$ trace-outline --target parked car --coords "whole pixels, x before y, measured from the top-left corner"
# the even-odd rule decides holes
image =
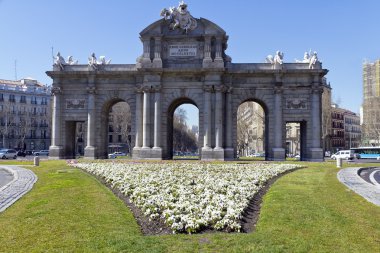
[[[119,156],[126,156],[126,153],[120,152],[113,152],[115,153],[108,154],[108,158],[111,159],[113,159]]]
[[[27,150],[25,151],[26,155],[33,155],[34,151],[30,150]]]
[[[12,158],[15,159],[17,158],[17,154],[16,150],[12,149],[1,149],[0,152],[0,157],[3,159],[8,159]]]
[[[49,150],[39,150],[41,151],[36,151],[32,154],[36,156],[40,156],[44,155],[49,156]]]
[[[25,151],[21,150],[20,150],[18,151],[17,152],[17,156],[25,157],[27,155]]]
[[[341,159],[351,160],[355,158],[355,155],[353,150],[343,150],[339,151],[331,156],[332,159],[343,158]]]

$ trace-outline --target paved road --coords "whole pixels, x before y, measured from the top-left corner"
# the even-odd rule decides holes
[[[4,186],[13,180],[13,174],[12,174],[7,170],[0,168],[0,188]]]
[[[380,168],[378,167],[376,168],[369,168],[363,169],[361,170],[359,175],[366,181],[380,188]]]

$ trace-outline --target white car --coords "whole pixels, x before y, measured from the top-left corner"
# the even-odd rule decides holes
[[[331,156],[332,159],[336,159],[339,158],[349,160],[351,160],[355,158],[355,155],[353,151],[351,150],[343,150],[339,151]]]
[[[126,156],[126,153],[120,152],[113,152],[115,153],[108,154],[108,158],[111,159],[113,159],[119,156]]]
[[[12,158],[15,159],[17,158],[17,154],[16,150],[12,149],[1,149],[0,152],[0,157],[3,159],[8,159]]]
[[[38,151],[35,151],[33,154],[36,156],[40,156],[44,155],[49,156],[49,150],[42,150]]]

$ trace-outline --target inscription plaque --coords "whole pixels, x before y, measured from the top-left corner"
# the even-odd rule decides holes
[[[174,45],[169,45],[169,56],[172,57],[194,57],[197,55],[197,51],[198,45],[194,44],[176,44]]]

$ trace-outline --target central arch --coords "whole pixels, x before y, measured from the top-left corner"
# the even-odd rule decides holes
[[[190,104],[198,108],[198,127],[199,125],[199,118],[200,120],[199,113],[199,108],[195,102],[191,99],[187,97],[183,97],[177,99],[170,104],[168,108],[167,115],[168,115],[167,120],[167,154],[166,159],[173,159],[174,154],[173,153],[173,143],[174,125],[173,127],[174,121],[174,114],[177,108],[185,104]],[[200,144],[199,139],[198,137],[197,144],[198,150],[200,146]]]
[[[245,99],[240,103],[239,103],[236,109],[236,140],[235,145],[237,153],[241,156],[248,156],[259,155],[263,157],[267,158],[269,152],[268,147],[269,133],[268,128],[269,116],[268,110],[264,102],[255,98],[250,97]],[[239,128],[245,132],[243,133],[239,133]],[[243,141],[246,146],[242,147],[242,141]],[[239,140],[239,138],[245,138],[246,140]],[[256,141],[255,145],[251,144]],[[239,125],[239,121],[243,126]],[[254,129],[256,129],[256,133],[254,133]],[[256,143],[261,141],[261,144]],[[245,135],[239,137],[241,134]]]
[[[122,151],[123,153],[127,153],[127,147],[121,143],[129,141],[130,142],[125,145],[129,145],[128,149],[130,149],[132,137],[130,136],[123,138],[122,133],[123,129],[129,130],[129,135],[131,135],[132,119],[132,113],[130,105],[126,100],[119,98],[113,98],[104,103],[101,111],[100,130],[100,143],[98,153],[103,158],[108,158],[108,154],[114,151]],[[123,109],[124,106],[126,115],[120,115],[126,120],[130,119],[130,122],[119,122],[114,118],[118,116],[112,113],[112,109],[117,105]],[[130,125],[125,126],[121,126],[125,123]],[[124,139],[129,138],[126,140]]]

